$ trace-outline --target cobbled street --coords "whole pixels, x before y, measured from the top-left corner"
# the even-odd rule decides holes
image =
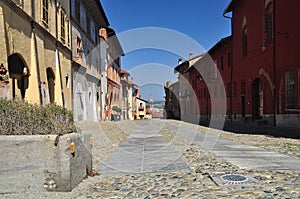
[[[160,120],[153,120],[109,122],[92,123],[86,122],[77,124],[82,131],[90,131],[93,135],[93,165],[96,176],[85,179],[71,193],[21,193],[1,194],[0,198],[96,198],[218,198],[234,198],[238,199],[247,198],[300,198],[300,140],[283,138],[277,138],[261,135],[234,134],[222,131],[212,131],[208,128],[173,120]],[[227,174],[238,174],[239,178],[227,180],[223,177]]]

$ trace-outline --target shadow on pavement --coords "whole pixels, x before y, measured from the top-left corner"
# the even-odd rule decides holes
[[[266,135],[276,137],[282,137],[287,138],[300,139],[300,130],[299,128],[289,127],[274,127],[274,126],[270,124],[266,124],[258,125],[257,123],[250,121],[226,121],[223,128],[224,131],[227,131],[240,134],[251,134]],[[207,121],[202,121],[201,120],[200,125],[208,127],[209,125],[209,120],[205,120]]]

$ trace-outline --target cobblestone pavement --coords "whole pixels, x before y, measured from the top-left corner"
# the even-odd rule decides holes
[[[183,137],[174,130],[166,128],[166,124],[179,125],[183,125],[192,130],[198,126],[175,121],[153,120],[151,121],[137,121],[133,122],[127,121],[116,122],[86,123],[80,124],[82,129],[92,131],[94,139],[93,155],[94,159],[94,168],[96,169],[100,167],[103,160],[111,155],[120,144],[124,143],[134,129],[149,125],[154,125],[158,127],[158,132],[170,145],[175,150],[182,155],[182,159],[186,162],[190,169],[189,171],[156,172],[144,173],[117,173],[108,176],[100,174],[100,175],[86,179],[80,184],[70,193],[16,193],[0,195],[0,198],[106,198],[234,198],[238,199],[247,198],[300,198],[300,175],[299,171],[282,170],[249,170],[241,169],[217,156],[211,151],[203,150],[199,145],[189,141]],[[298,140],[249,135],[239,135],[226,132],[222,132],[221,136],[240,143],[262,147],[268,150],[296,157],[299,157],[299,151],[300,141]],[[251,177],[255,183],[250,184],[242,183],[232,183],[228,185],[217,186],[214,176],[233,173],[240,174]]]

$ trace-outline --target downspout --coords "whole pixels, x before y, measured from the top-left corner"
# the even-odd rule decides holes
[[[232,87],[233,77],[233,64],[234,66],[233,61],[233,46],[232,48],[233,42],[233,36],[232,39],[230,50],[231,52],[230,62],[231,66],[230,77],[230,113],[229,113],[230,120],[232,123],[233,105]],[[232,31],[231,35],[233,35],[233,26],[232,17],[226,16],[226,14],[224,11],[223,16],[225,18],[230,19],[231,25],[231,33]]]
[[[277,73],[276,68],[276,8],[275,4],[276,0],[274,0],[273,3],[273,34],[274,38],[273,43],[273,71],[274,75],[273,92],[274,93],[273,100],[273,125],[276,126],[276,102],[277,104],[276,97],[276,74],[277,76],[276,71]]]

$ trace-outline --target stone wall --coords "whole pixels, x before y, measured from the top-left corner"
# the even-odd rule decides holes
[[[298,114],[285,114],[287,115],[281,114],[282,115],[278,114],[280,115],[276,115],[276,118],[277,126],[281,126],[285,127],[283,126],[289,127],[300,128],[300,115]]]
[[[80,183],[81,181],[92,168],[92,156],[90,142],[90,133],[81,134],[74,133],[63,136],[60,136],[57,146],[54,146],[58,136],[52,135],[18,136],[0,136],[0,189],[0,193],[38,191],[70,191]],[[73,141],[75,145],[75,152],[73,156],[70,152],[70,145]]]

